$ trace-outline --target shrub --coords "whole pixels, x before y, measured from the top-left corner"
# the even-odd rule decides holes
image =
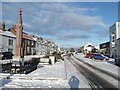
[[[54,56],[55,56],[55,62],[59,60],[58,59],[64,60],[62,56],[61,57],[61,53],[60,53],[55,52],[51,54]]]
[[[42,58],[49,58],[49,55],[46,55]]]
[[[71,47],[70,52],[75,52],[74,48],[72,48]]]

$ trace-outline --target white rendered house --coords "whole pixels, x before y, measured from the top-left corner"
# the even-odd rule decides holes
[[[93,44],[89,43],[88,43],[84,45],[84,52],[85,54],[91,52],[93,48]]]
[[[16,44],[15,45],[16,41],[16,36],[12,34],[12,33],[8,31],[4,31],[0,29],[0,52],[5,51],[9,51],[14,53],[14,49]]]

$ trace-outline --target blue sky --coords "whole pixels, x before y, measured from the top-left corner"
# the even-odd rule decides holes
[[[32,2],[34,3],[26,2],[15,2],[3,2],[2,5],[2,20],[6,22],[6,27],[8,28],[13,25],[17,23],[18,15],[18,9],[21,8],[22,8],[23,12],[23,21],[24,31],[30,33],[28,34],[33,34],[33,33],[38,36],[51,40],[55,42],[61,47],[78,47],[83,45],[88,42],[92,43],[95,45],[109,41],[109,27],[115,23],[118,19],[118,9],[117,2],[76,2],[78,3],[73,2],[55,3],[51,2],[47,3],[41,2]]]

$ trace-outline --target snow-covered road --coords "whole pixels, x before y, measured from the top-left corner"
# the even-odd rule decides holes
[[[75,58],[74,56],[72,57],[73,59],[74,60],[79,64],[83,66],[85,68],[89,70],[87,71],[91,71],[90,72],[95,74],[96,77],[100,77],[98,81],[99,83],[107,81],[105,82],[109,84],[106,86],[107,85],[102,86],[105,87],[110,86],[108,88],[111,86],[115,88],[120,88],[119,85],[120,76],[119,73],[119,67],[115,65],[108,62],[109,61],[94,60],[86,58],[82,55],[78,54],[79,55],[75,55]],[[99,81],[102,80],[103,79],[103,81]],[[77,60],[76,58],[77,57]]]

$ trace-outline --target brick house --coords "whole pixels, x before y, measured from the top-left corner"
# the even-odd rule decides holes
[[[24,52],[23,51],[24,55],[33,55],[34,54],[35,55],[36,54],[35,45],[36,41],[34,40],[33,36],[28,34],[24,32],[23,31],[22,44],[23,42]],[[8,32],[9,31],[12,33],[16,36],[16,33],[17,27],[18,26],[14,25],[10,28],[9,28]]]

